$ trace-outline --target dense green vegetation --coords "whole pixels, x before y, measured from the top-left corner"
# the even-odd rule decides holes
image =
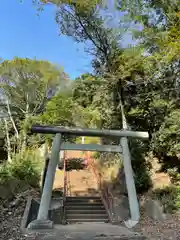
[[[133,167],[138,191],[143,192],[151,186],[150,175],[150,165],[146,158],[150,152],[162,162],[162,170],[170,174],[173,184],[178,185],[180,177],[180,113],[179,108],[180,86],[180,44],[180,4],[176,1],[161,0],[157,1],[148,0],[144,1],[118,1],[114,8],[117,13],[121,13],[114,24],[111,17],[108,23],[106,17],[109,10],[101,1],[85,1],[81,0],[76,3],[69,1],[49,1],[57,7],[56,20],[61,33],[74,39],[74,41],[86,43],[87,54],[91,54],[94,58],[92,62],[93,74],[88,73],[81,76],[72,83],[62,71],[48,62],[25,59],[18,59],[2,62],[0,66],[1,76],[1,88],[6,100],[3,104],[2,130],[5,134],[9,161],[13,161],[12,154],[21,152],[43,142],[42,136],[29,136],[27,129],[33,122],[47,124],[53,124],[67,126],[93,127],[113,129],[122,129],[122,105],[129,128],[136,130],[141,130],[150,132],[150,138],[149,142],[133,141],[129,142],[131,150]],[[124,46],[125,34],[130,31],[136,42],[135,46]],[[48,1],[36,1],[43,7]],[[103,142],[114,142],[114,139],[102,139]]]

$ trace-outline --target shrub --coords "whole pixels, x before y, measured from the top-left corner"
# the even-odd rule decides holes
[[[173,186],[164,187],[166,188],[158,189],[154,190],[153,195],[154,198],[159,200],[161,203],[163,207],[165,212],[173,213],[179,209],[180,209],[180,186],[176,186],[172,185]]]
[[[150,162],[145,158],[148,148],[147,143],[145,143],[139,140],[132,140],[132,138],[129,142],[129,146],[131,154],[132,167],[134,172],[134,177],[137,193],[141,194],[148,191],[152,186],[152,183],[150,173],[152,167]]]
[[[140,194],[142,194],[148,191],[152,186],[152,182],[150,177],[150,173],[149,173],[145,164],[140,164],[138,169],[138,164],[135,168],[133,165],[134,169],[133,169],[135,174],[134,175],[134,179],[137,193]]]
[[[3,184],[9,181],[12,177],[12,175],[8,164],[4,164],[0,165],[0,184]]]
[[[179,185],[180,183],[180,173],[178,168],[176,166],[175,168],[169,169],[167,171],[171,179],[171,182],[175,185]]]
[[[12,159],[12,163],[10,164],[9,168],[12,175],[14,177],[25,182],[33,187],[35,187],[39,186],[40,179],[41,177],[42,163],[41,158],[37,150],[35,149],[31,150],[26,150],[26,151],[15,154],[14,155]]]
[[[131,161],[134,175],[134,179],[136,187],[137,193],[141,194],[148,191],[152,186],[152,183],[150,175],[151,165],[145,158],[144,153],[145,151],[143,147],[136,141],[132,142],[132,140],[129,145],[130,145],[131,155]],[[104,177],[106,177],[109,181],[113,181],[113,184],[119,184],[120,179],[118,178],[120,177],[117,178],[119,170],[120,170],[120,172],[123,167],[123,162],[122,157],[118,155],[120,154],[110,153],[96,153],[95,157],[97,161],[97,167],[99,168],[100,172],[104,172]]]
[[[67,160],[66,171],[79,170],[83,170],[85,167],[84,159],[80,158],[71,158]],[[58,164],[58,167],[61,171],[64,167],[64,163],[63,161]]]

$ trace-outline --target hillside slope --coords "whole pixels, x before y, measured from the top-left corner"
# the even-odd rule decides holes
[[[68,189],[68,195],[75,196],[91,196],[98,195],[98,185],[92,173],[87,169],[83,170],[78,170],[80,171],[74,170],[67,173]],[[64,181],[64,174],[62,170],[57,170],[56,173],[54,184],[54,189],[63,189]]]

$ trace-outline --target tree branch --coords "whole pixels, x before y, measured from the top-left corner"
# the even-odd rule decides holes
[[[9,104],[9,103],[8,99],[6,102],[8,113],[9,116],[15,131],[17,139],[19,139],[19,134],[14,121],[12,116]]]

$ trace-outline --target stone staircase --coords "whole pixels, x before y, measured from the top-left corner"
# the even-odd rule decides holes
[[[96,196],[80,196],[76,197],[68,197],[66,198],[65,215],[67,224],[76,223],[95,222],[99,223],[102,222],[109,222],[109,219],[103,203],[100,197]]]

